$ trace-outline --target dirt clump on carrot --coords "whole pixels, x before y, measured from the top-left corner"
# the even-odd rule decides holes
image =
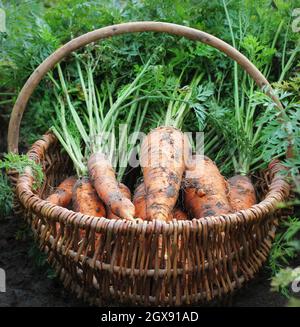
[[[250,178],[247,176],[237,175],[228,179],[229,189],[229,201],[232,208],[235,211],[241,210],[249,208],[257,202],[255,190]]]
[[[98,194],[100,198],[111,211],[114,214],[119,217],[132,220],[134,218],[135,212],[134,206],[130,200],[123,195],[119,187],[118,181],[116,179],[115,172],[110,162],[104,154],[98,152],[93,154],[90,158],[88,162],[88,169],[91,181]]]
[[[72,191],[77,179],[76,178],[75,176],[70,176],[58,185],[54,192],[47,197],[46,200],[47,201],[51,202],[52,204],[56,205],[67,208],[71,202],[72,198]]]
[[[205,156],[193,156],[193,168],[186,171],[186,176],[183,183],[184,191],[184,199],[185,207],[193,218],[198,218],[208,216],[214,216],[233,212],[227,196],[228,194],[228,187],[225,178],[222,176],[214,162],[209,158]]]

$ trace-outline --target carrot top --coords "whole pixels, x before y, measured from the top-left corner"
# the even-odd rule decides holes
[[[56,102],[55,104],[56,116],[52,130],[73,162],[78,176],[86,176],[88,172],[87,169],[87,160],[93,153],[100,152],[105,154],[114,167],[118,167],[117,176],[120,181],[126,169],[126,163],[121,162],[124,158],[126,152],[130,154],[135,144],[136,140],[127,141],[128,132],[132,129],[136,131],[140,130],[147,108],[147,101],[145,106],[138,102],[133,101],[124,109],[124,105],[137,96],[138,92],[148,80],[143,78],[145,74],[149,69],[151,60],[143,65],[133,81],[122,88],[114,99],[113,87],[106,78],[97,88],[93,75],[94,66],[97,62],[91,55],[86,62],[82,61],[76,54],[76,64],[79,83],[80,93],[78,97],[74,97],[73,92],[66,76],[58,64],[57,69],[60,83],[57,83],[51,75],[50,77],[56,87]],[[120,135],[117,134],[116,122],[125,126],[121,131]],[[79,115],[76,109],[79,105],[85,108],[83,115]],[[118,147],[123,151],[116,151],[118,141]],[[121,115],[126,108],[126,115]]]

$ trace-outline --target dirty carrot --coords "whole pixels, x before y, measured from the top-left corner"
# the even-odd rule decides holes
[[[249,208],[256,203],[256,196],[254,187],[249,177],[241,175],[237,175],[228,179],[229,189],[229,201],[232,208],[235,211],[241,210]]]
[[[147,219],[146,210],[146,196],[145,187],[144,183],[142,183],[136,187],[133,198],[133,203],[135,207],[135,213],[136,217],[146,220]]]
[[[73,188],[73,195],[72,199],[73,201],[73,207],[74,211],[87,215],[99,217],[105,217],[106,213],[105,207],[103,203],[99,198],[96,191],[93,187],[88,177],[80,177],[77,181]]]
[[[184,159],[186,144],[185,138],[182,132],[176,128],[168,126],[163,126],[152,130],[142,142],[141,153],[141,161],[144,179],[146,198],[146,216],[148,220],[158,219],[159,220],[168,221],[170,216],[177,201],[183,173],[185,169],[185,159]]]
[[[125,184],[121,183],[119,183],[118,186],[121,192],[124,197],[131,201],[131,193],[129,189]],[[109,207],[107,207],[107,218],[110,219],[119,219],[121,218],[114,214],[113,214]]]
[[[193,168],[186,171],[186,176],[184,182],[184,197],[185,207],[192,217],[198,218],[208,216],[212,216],[229,213],[232,209],[227,198],[228,192],[228,187],[224,177],[220,173],[218,168],[212,160],[205,156],[193,156]]]
[[[133,199],[133,204],[135,205],[136,217],[146,220],[147,219],[146,210],[146,196],[145,187],[144,183],[140,183],[136,188]],[[169,221],[173,219],[182,220],[187,220],[188,218],[187,214],[177,207],[175,207],[173,211],[169,214],[167,221]]]
[[[62,182],[61,182],[55,190],[54,193],[50,194],[46,199],[46,201],[48,201],[55,205],[56,205],[67,208],[70,203],[72,199],[72,190],[77,180],[75,176],[72,176],[67,178]]]
[[[130,200],[123,195],[119,187],[118,182],[116,178],[115,172],[110,162],[103,153],[97,152],[92,154],[88,162],[88,169],[91,181],[98,194],[101,199],[110,210],[114,214],[119,217],[126,219],[133,219],[135,214],[134,206]]]

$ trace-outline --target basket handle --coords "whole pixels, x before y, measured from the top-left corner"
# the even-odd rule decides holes
[[[262,73],[242,54],[236,49],[220,39],[208,33],[192,28],[180,25],[170,23],[147,21],[142,21],[138,22],[132,22],[108,26],[84,34],[70,41],[58,49],[47,58],[38,66],[27,80],[19,94],[11,114],[8,131],[8,151],[18,153],[19,133],[20,125],[25,108],[30,97],[41,80],[61,59],[72,52],[92,42],[110,37],[127,33],[132,33],[149,31],[156,32],[163,32],[180,36],[207,44],[218,49],[237,62],[254,80],[261,89],[267,87],[267,93],[274,101],[279,109],[283,109],[282,105],[279,100],[273,92],[269,83]]]

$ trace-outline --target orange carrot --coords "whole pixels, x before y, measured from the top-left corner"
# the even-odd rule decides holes
[[[119,187],[118,183],[116,179],[115,172],[109,160],[101,153],[95,153],[89,158],[88,165],[88,169],[91,181],[98,194],[101,199],[105,204],[110,209],[112,213],[119,217],[127,219],[133,219],[135,213],[134,206],[130,200],[123,195]]]
[[[104,204],[99,198],[88,177],[83,177],[78,179],[73,189],[73,205],[74,211],[83,213],[87,215],[99,217],[105,217],[106,213]]]
[[[131,201],[131,193],[129,189],[125,184],[121,183],[118,184],[118,185],[121,192],[123,196]],[[114,214],[113,214],[110,208],[108,206],[107,208],[107,218],[110,219],[119,219],[121,218]]]
[[[146,193],[146,216],[148,220],[158,219],[159,220],[167,221],[176,203],[185,166],[184,158],[185,154],[186,142],[183,133],[178,129],[171,127],[158,127],[150,132],[144,140],[141,149],[141,163],[144,177],[144,181]]]
[[[144,183],[140,183],[142,184],[138,185],[135,191],[133,199],[133,204],[135,205],[136,217],[140,218],[144,220],[147,220],[146,209],[146,196],[145,187]],[[171,214],[170,212],[168,219],[166,220],[169,221],[173,219],[182,220],[187,220],[188,218],[187,214],[184,212],[179,208],[174,208],[174,209]]]
[[[188,210],[192,217],[198,218],[208,216],[212,216],[229,213],[232,209],[227,198],[228,190],[227,184],[224,178],[220,173],[217,167],[212,160],[205,156],[201,157],[193,157],[193,168],[186,171],[186,176],[184,182],[184,200],[186,209]]]
[[[145,220],[147,220],[146,207],[146,196],[145,185],[144,183],[140,183],[142,184],[138,185],[135,191],[133,199],[133,203],[135,207],[135,209],[136,217]],[[172,213],[170,213],[167,220],[168,221],[173,219],[173,217]]]
[[[237,175],[232,177],[228,179],[229,187],[229,201],[233,210],[237,211],[249,208],[256,203],[256,196],[254,187],[249,177],[240,175]]]
[[[72,189],[76,182],[76,177],[72,176],[67,178],[62,182],[61,182],[55,190],[54,193],[50,194],[46,199],[46,201],[48,201],[55,205],[61,206],[67,208],[70,203],[72,199]]]
[[[142,184],[138,185],[134,193],[133,199],[133,203],[135,207],[135,213],[136,217],[146,220],[147,219],[146,208],[146,196],[145,187],[144,183],[140,183]]]

